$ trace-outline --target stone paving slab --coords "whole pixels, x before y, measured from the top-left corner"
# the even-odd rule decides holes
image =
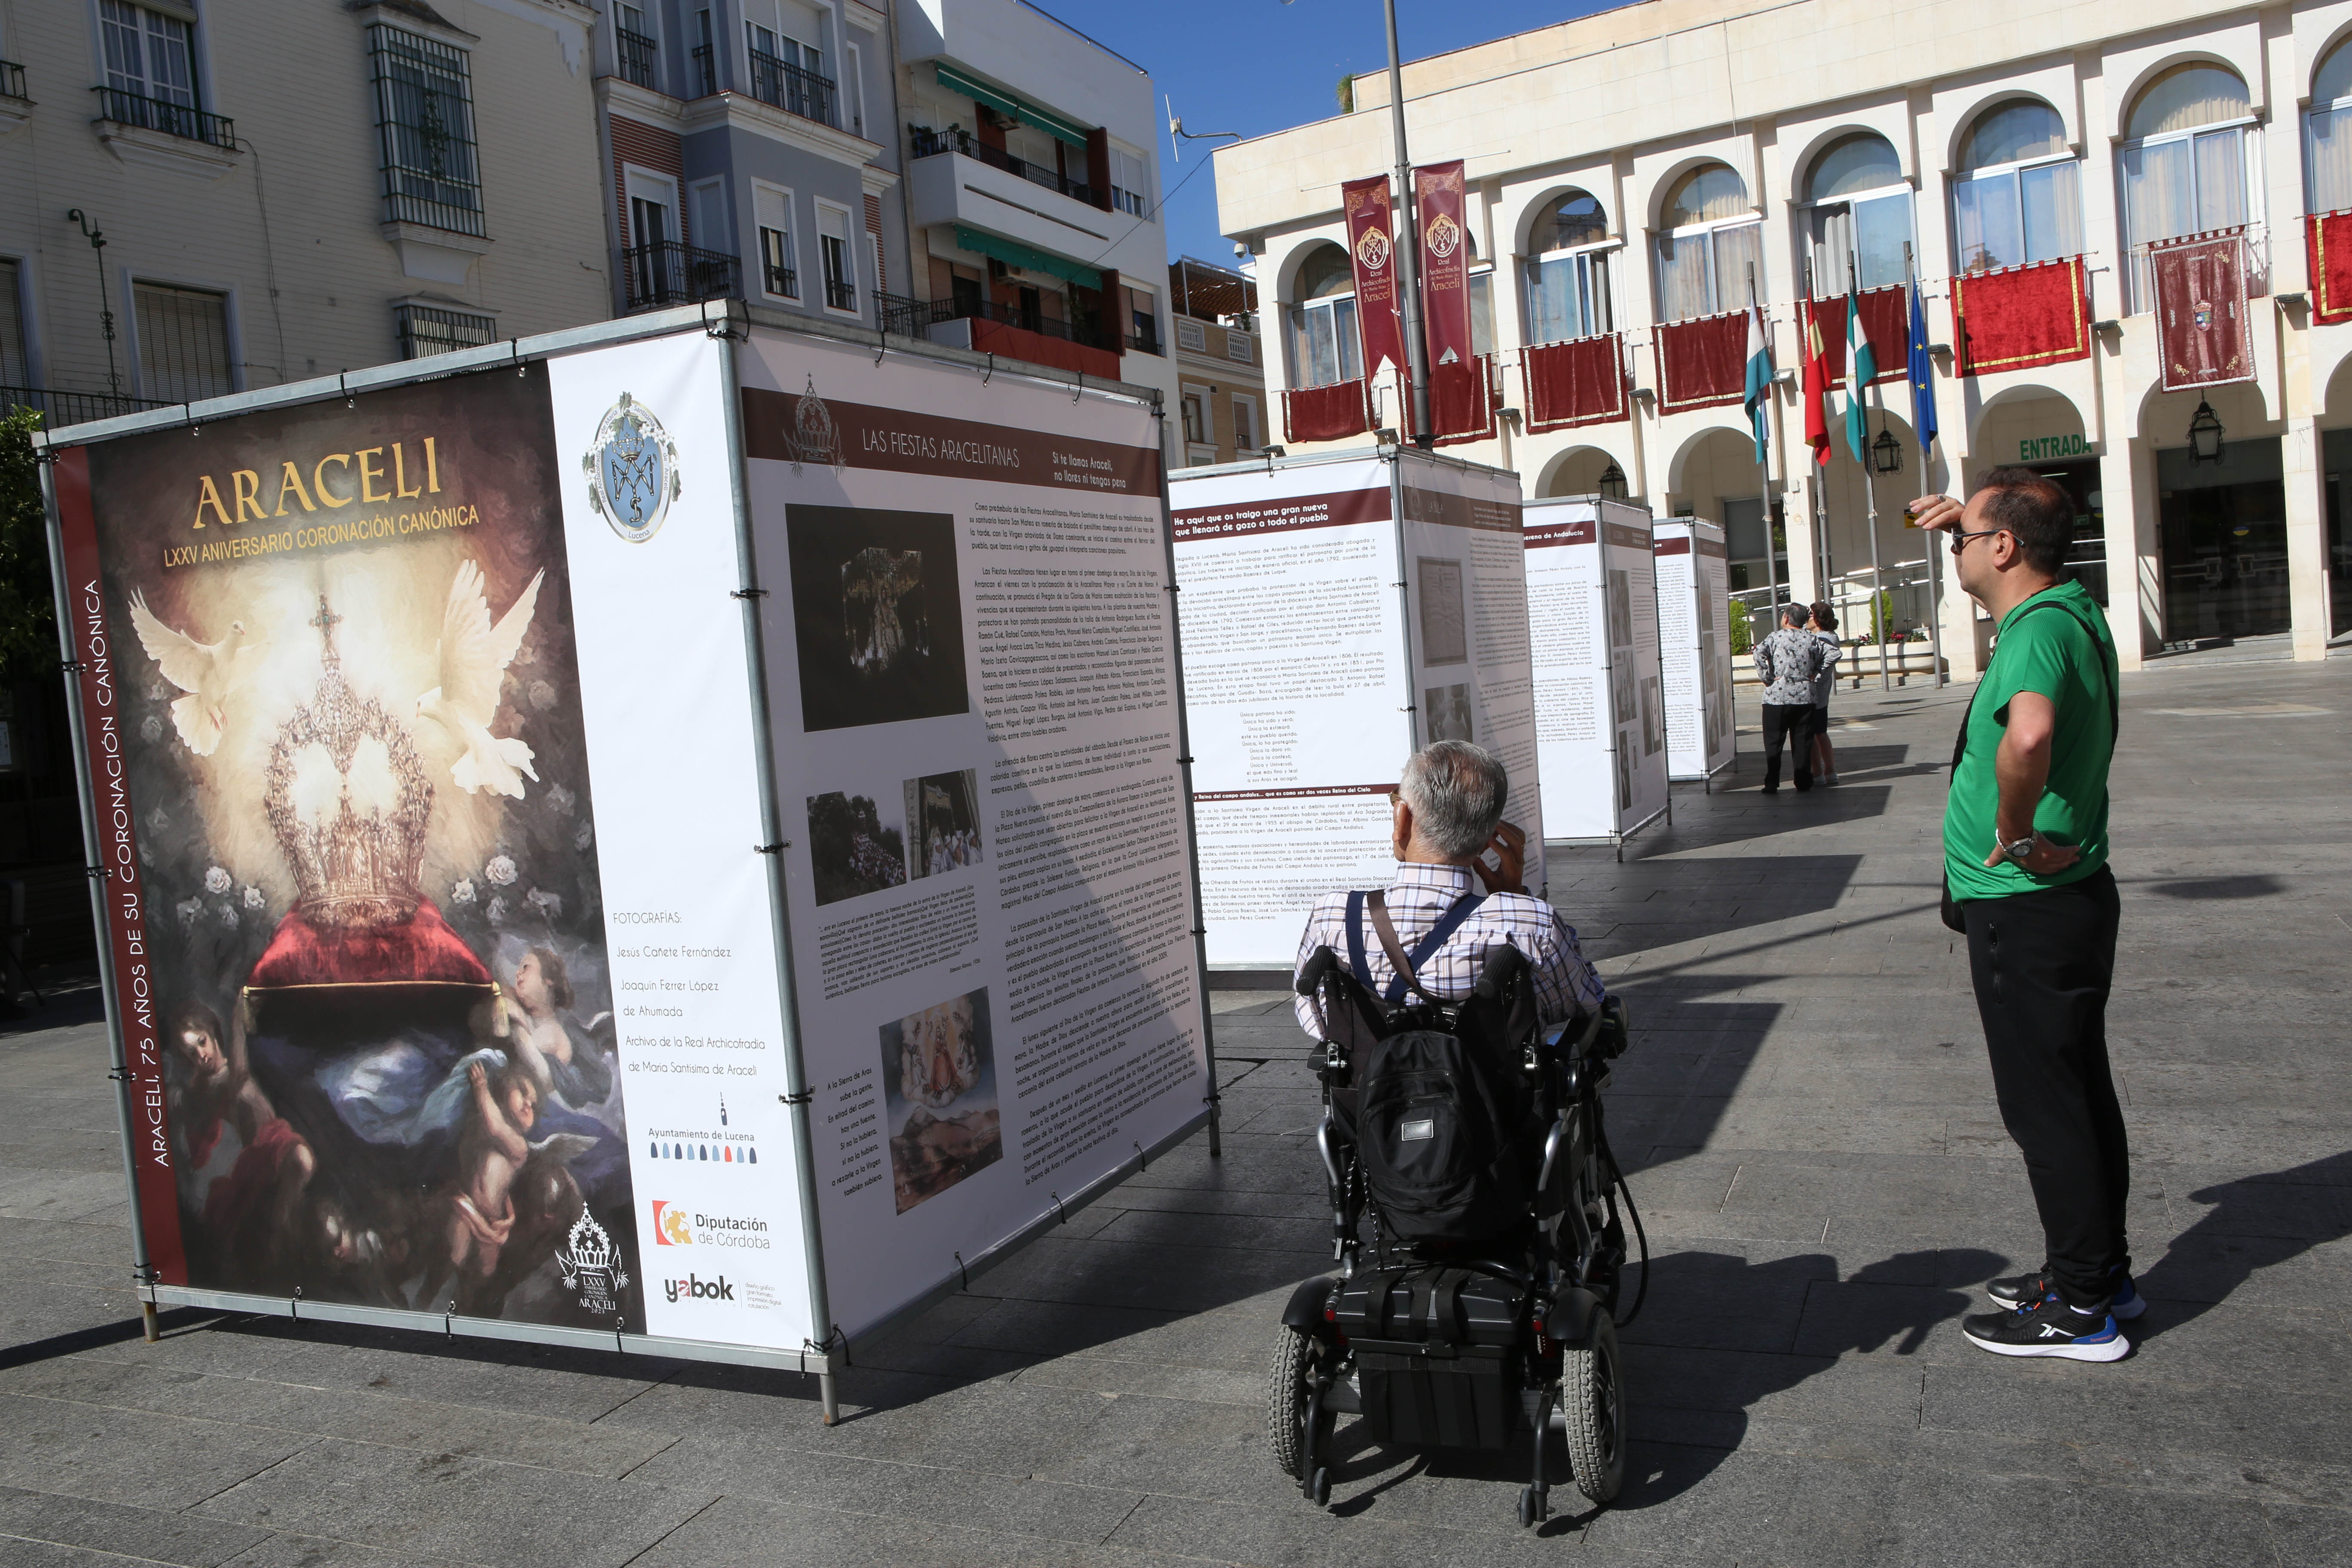
[[[1520,1531],[1511,1514],[1528,1456],[1383,1451],[1342,1425],[1332,1509],[1311,1510],[1265,1457],[1260,1377],[1281,1300],[1328,1262],[1307,1043],[1281,993],[1213,992],[1226,1154],[1196,1139],[862,1354],[842,1381],[848,1419],[826,1430],[803,1375],[183,1310],[160,1345],[136,1338],[115,1121],[87,990],[0,1037],[0,1563],[42,1568],[133,1562],[316,1568],[530,1564],[877,1563],[1151,1568],[1191,1563],[1377,1564],[1965,1564],[2062,1557],[2314,1568],[2352,1562],[2352,1064],[2344,1056],[2352,822],[2340,802],[2352,755],[2352,663],[2180,668],[2126,679],[2126,743],[2115,777],[2126,921],[2110,1039],[2135,1151],[2134,1243],[2147,1312],[2134,1356],[2110,1366],[1999,1362],[1958,1333],[1987,1278],[2036,1261],[2041,1245],[2022,1173],[1994,1108],[1963,956],[1934,917],[1943,760],[1965,691],[1840,694],[1841,787],[1761,798],[1753,752],[1719,793],[1676,788],[1673,827],[1637,837],[1623,862],[1584,849],[1552,857],[1552,892],[1636,1017],[1637,1049],[1618,1067],[1609,1112],[1654,1253],[1644,1310],[1624,1332],[1634,1437],[1626,1498]],[[2298,719],[2174,715],[2259,696],[2324,710]]]

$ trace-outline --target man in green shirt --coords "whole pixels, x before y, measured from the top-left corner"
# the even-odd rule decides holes
[[[2129,1152],[2105,1049],[2104,1015],[2113,976],[2120,904],[2109,860],[2107,777],[2117,722],[2116,653],[2102,610],[2063,566],[2074,536],[2074,505],[2060,486],[2025,468],[1990,471],[1967,503],[1929,496],[1913,504],[1920,527],[1947,531],[1957,580],[1998,622],[1996,650],[1968,710],[1956,755],[1944,828],[1947,889],[1968,937],[1971,973],[2003,1123],[2023,1155],[2045,1234],[2046,1261],[2033,1273],[1991,1281],[1987,1291],[2003,1310],[1968,1317],[1963,1331],[1979,1347],[2001,1354],[2112,1362],[2130,1351],[2118,1325],[2145,1310],[2130,1274],[2125,1224]]]

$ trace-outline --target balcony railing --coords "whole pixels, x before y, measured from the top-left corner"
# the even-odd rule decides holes
[[[209,112],[101,85],[91,89],[99,97],[100,120],[200,142],[233,151],[237,146],[232,120]]]
[[[1121,352],[1119,339],[1087,326],[1058,320],[990,300],[959,302],[952,299],[927,301],[887,294],[877,295],[882,331],[908,337],[926,338],[929,326],[961,319],[985,320],[1117,354]]]
[[[764,268],[765,288],[769,293],[793,299],[800,298],[796,268],[771,265]]]
[[[856,290],[854,283],[829,277],[825,282],[826,303],[831,308],[843,310],[855,310],[856,307]]]
[[[1159,356],[1163,354],[1163,348],[1155,328],[1146,323],[1139,323],[1128,339],[1129,352],[1147,353]]]
[[[0,96],[23,100],[28,98],[24,66],[16,62],[0,59]]]
[[[691,51],[691,59],[701,96],[709,96],[718,92],[718,87],[713,47],[707,44],[695,47]]]
[[[624,28],[615,28],[619,74],[638,87],[656,90],[657,41],[652,37]]]
[[[752,96],[771,105],[838,129],[838,95],[835,82],[791,65],[779,58],[755,49],[750,52]]]
[[[734,255],[699,249],[674,241],[657,241],[629,248],[622,253],[626,311],[740,296],[740,261]]]
[[[948,153],[958,153],[1003,170],[1089,205],[1107,209],[1108,202],[1090,184],[1068,178],[1055,168],[1014,156],[979,140],[969,132],[961,131],[939,132],[914,127],[910,155],[918,160]]]
[[[173,405],[163,402],[108,394],[66,392],[39,388],[0,386],[0,413],[11,413],[19,408],[31,408],[42,414],[45,426],[51,429]]]

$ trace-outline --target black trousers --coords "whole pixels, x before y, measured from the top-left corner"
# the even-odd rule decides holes
[[[2091,1309],[2104,1303],[2112,1292],[2111,1271],[2129,1267],[2125,1218],[2129,1179],[2126,1134],[2111,1077],[2104,1025],[2116,949],[2120,901],[2112,874],[2105,868],[2080,881],[2055,889],[1961,903],[1974,985],[2003,1124],[2022,1152],[2045,1235],[2047,1268],[2069,1304]]]
[[[1764,788],[1769,791],[1779,788],[1781,749],[1785,739],[1792,751],[1795,785],[1799,791],[1809,791],[1812,784],[1809,723],[1815,710],[1811,704],[1765,704],[1762,708],[1762,727],[1766,763]]]

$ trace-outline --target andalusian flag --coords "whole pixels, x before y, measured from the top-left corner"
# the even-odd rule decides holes
[[[1850,278],[1847,321],[1847,362],[1845,429],[1849,447],[1858,464],[1868,463],[1864,390],[1877,374],[1874,353],[1862,327],[1857,296]]]
[[[1752,299],[1748,312],[1748,353],[1743,405],[1751,422],[1756,460],[1760,465],[1767,461],[1769,388],[1773,374],[1769,344],[1758,306]]]
[[[1807,336],[1802,364],[1802,399],[1804,406],[1806,440],[1816,466],[1825,468],[1831,446],[1828,373],[1825,343],[1820,329],[1818,301],[1809,302],[1804,311]]]

